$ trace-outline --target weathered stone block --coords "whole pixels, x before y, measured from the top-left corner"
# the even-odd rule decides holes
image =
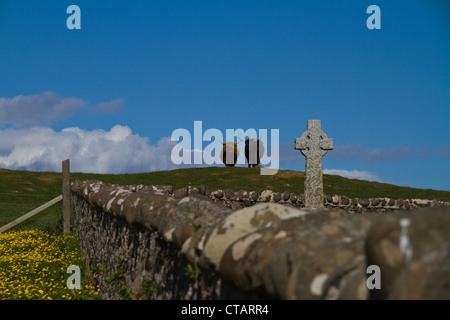
[[[260,201],[265,202],[269,202],[271,199],[272,195],[272,191],[270,190],[264,190],[260,196]]]
[[[410,208],[410,204],[408,200],[404,200],[403,206],[405,207],[403,208],[409,209]]]
[[[375,299],[412,299],[416,300],[429,299],[450,299],[450,274],[449,270],[450,262],[450,208],[443,208],[427,209],[393,215],[386,215],[373,226],[368,234],[366,243],[368,264],[374,264],[379,266],[381,271],[381,290],[371,290],[371,297]],[[407,222],[402,225],[401,221]]]
[[[399,207],[403,207],[404,203],[403,199],[398,199],[395,201],[395,205]]]
[[[224,197],[224,194],[223,190],[216,190],[218,191],[213,191],[212,194],[215,198],[220,199]]]
[[[188,195],[188,191],[187,188],[182,188],[175,190],[173,193],[174,197],[178,199],[180,199]]]
[[[338,195],[334,195],[332,198],[332,203],[335,205],[339,204],[340,198]]]
[[[325,298],[334,299],[365,299],[367,295],[364,252],[364,237],[371,224],[370,218],[356,217],[341,217],[340,213],[325,211],[308,214],[289,215],[275,220],[269,225],[249,233],[235,241],[225,252],[221,261],[220,272],[226,280],[245,291],[252,291],[265,292],[266,298],[289,299],[321,299]]]
[[[306,212],[280,205],[267,203],[265,204],[259,204],[235,212],[229,215],[214,228],[204,241],[204,249],[199,261],[202,266],[215,270],[219,267],[222,256],[225,251],[233,242],[247,234],[251,233],[273,221],[278,219],[282,219],[289,216],[300,216],[306,214]]]
[[[291,193],[289,199],[290,202],[294,204],[297,202],[298,198],[296,194],[295,193]]]
[[[224,195],[226,199],[231,199],[233,198],[235,194],[233,190],[229,189],[225,189],[227,190],[224,190]]]
[[[237,199],[239,200],[243,200],[248,198],[248,192],[243,190],[239,190],[237,193]]]
[[[429,200],[417,199],[413,199],[413,204],[414,202],[417,206],[422,207],[429,207],[431,205],[431,201]]]
[[[350,204],[350,200],[349,198],[345,196],[341,196],[341,204],[345,206],[346,206]]]
[[[252,191],[251,194],[251,198],[253,201],[257,201],[260,196],[261,196],[261,192],[259,191]]]
[[[369,204],[369,199],[368,199],[362,198],[364,199],[359,199],[358,201],[360,205],[364,207],[368,207],[370,203]]]
[[[188,190],[187,194],[189,195],[198,194],[200,193],[198,188],[195,186],[188,186]]]
[[[278,192],[274,192],[272,197],[274,202],[278,202],[280,201],[282,197],[280,193]]]

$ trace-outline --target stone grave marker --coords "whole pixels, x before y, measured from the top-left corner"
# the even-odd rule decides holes
[[[322,158],[328,151],[333,149],[333,139],[328,138],[321,128],[321,120],[307,120],[307,129],[300,137],[295,139],[295,149],[300,150],[302,154],[306,157],[305,166],[305,182],[304,186],[305,204],[305,208],[317,208],[324,207],[323,200],[323,177]]]

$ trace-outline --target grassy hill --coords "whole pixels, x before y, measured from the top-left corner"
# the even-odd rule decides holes
[[[194,168],[133,174],[122,174],[118,175],[104,174],[71,173],[71,180],[78,179],[82,180],[95,179],[110,183],[125,185],[130,184],[165,185],[172,185],[175,189],[192,185],[203,185],[212,190],[220,189],[245,190],[263,190],[268,189],[281,192],[288,191],[299,193],[303,193],[304,181],[304,172],[281,170],[274,176],[261,176],[259,168],[227,167],[208,167],[206,168]],[[45,172],[15,171],[0,169],[0,227],[61,194],[62,186],[62,173]],[[383,197],[398,199],[417,198],[450,201],[450,192],[427,189],[418,189],[382,183],[351,179],[333,175],[324,175],[324,193],[330,195],[337,194],[360,198]],[[56,232],[61,231],[61,216],[62,204],[60,202],[13,228],[17,230],[34,228]]]

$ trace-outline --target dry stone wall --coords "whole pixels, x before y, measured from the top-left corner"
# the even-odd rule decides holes
[[[180,198],[194,194],[199,194],[207,196],[211,200],[230,208],[236,210],[263,202],[277,203],[298,208],[305,208],[305,202],[304,195],[287,191],[283,192],[275,192],[271,190],[257,191],[245,191],[241,190],[236,192],[229,189],[212,191],[201,185],[199,186],[191,186],[184,188],[173,190],[171,186],[151,186],[155,190],[163,190],[176,198]],[[449,204],[441,201],[421,199],[393,199],[384,197],[382,198],[351,198],[339,195],[326,195],[323,199],[324,206],[327,208],[342,209],[351,212],[363,213],[364,212],[385,212],[399,210],[423,208]],[[129,189],[134,191],[150,187],[141,185],[128,186]]]
[[[302,196],[292,193],[220,190],[210,191],[201,186],[174,190],[169,186],[146,186],[140,185],[122,186],[105,184],[99,181],[74,181],[71,186],[73,215],[72,224],[78,235],[82,252],[86,258],[89,270],[99,285],[103,299],[139,298],[144,299],[243,299],[247,298],[296,299],[403,299],[450,298],[450,207],[439,202],[426,200],[352,199],[341,196],[324,197],[324,205],[332,209],[304,209]],[[367,268],[372,264],[381,269],[381,289],[369,289],[367,285]],[[368,211],[372,214],[353,214]]]

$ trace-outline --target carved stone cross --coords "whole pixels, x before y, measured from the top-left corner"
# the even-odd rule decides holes
[[[323,207],[323,181],[322,158],[328,151],[333,149],[333,139],[328,138],[321,128],[321,120],[308,120],[307,125],[307,130],[300,137],[295,139],[295,149],[300,150],[302,154],[306,157],[305,166],[305,182],[304,186],[305,204],[305,208],[314,208]]]

